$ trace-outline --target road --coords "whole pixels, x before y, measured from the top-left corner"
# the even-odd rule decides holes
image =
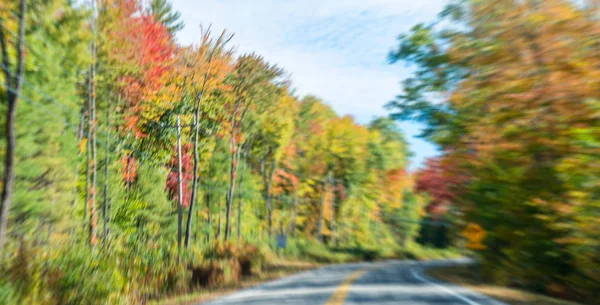
[[[254,305],[391,305],[401,304],[414,305],[507,305],[462,287],[436,281],[424,275],[424,269],[436,266],[470,263],[466,260],[447,261],[418,262],[412,261],[391,261],[372,263],[365,263],[334,265],[302,273],[239,292],[208,303],[210,305],[231,305],[235,304]]]

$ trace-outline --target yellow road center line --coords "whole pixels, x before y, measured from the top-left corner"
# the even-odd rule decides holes
[[[329,299],[324,305],[343,305],[348,293],[350,287],[352,283],[363,275],[369,270],[366,269],[362,269],[354,272],[345,279],[337,288]]]

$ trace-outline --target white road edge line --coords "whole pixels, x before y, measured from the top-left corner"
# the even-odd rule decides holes
[[[444,291],[456,297],[461,300],[470,305],[480,305],[480,304],[446,287],[433,282],[426,279],[422,277],[413,269],[411,269],[411,274],[418,280],[436,287],[439,289]]]

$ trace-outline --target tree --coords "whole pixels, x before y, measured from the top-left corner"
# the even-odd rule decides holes
[[[294,135],[298,157],[298,171],[303,182],[300,187],[305,195],[309,200],[311,204],[304,207],[311,210],[305,212],[309,218],[304,225],[306,230],[315,234],[320,241],[323,228],[326,196],[325,195],[324,181],[327,175],[326,160],[327,127],[331,120],[335,119],[337,116],[333,110],[318,98],[314,96],[306,96],[300,102],[298,116],[296,122],[296,134]]]
[[[13,71],[10,64],[9,52],[7,38],[5,32],[5,22],[0,15],[0,43],[2,58],[2,67],[5,77],[5,91],[6,101],[8,106],[6,120],[5,135],[7,140],[4,166],[4,170],[1,202],[0,211],[0,251],[2,251],[5,239],[8,222],[8,218],[14,190],[15,178],[15,165],[16,145],[15,124],[17,107],[23,84],[25,69],[25,40],[26,12],[27,8],[25,0],[19,1],[18,30],[18,34],[16,42],[14,46],[16,57],[16,66]]]
[[[378,158],[377,161],[373,160],[371,166],[376,167],[384,171],[396,169],[402,169],[406,167],[408,162],[408,158],[411,154],[408,150],[408,145],[401,131],[398,127],[393,119],[383,117],[379,117],[372,120],[369,124],[369,129],[378,133],[378,135],[373,135],[372,138],[380,138],[381,140],[378,144],[378,151],[369,155]]]
[[[292,199],[291,206],[289,226],[288,231],[292,236],[296,236],[297,218],[299,199],[302,195],[300,187],[300,180],[297,173],[298,167],[297,163],[299,158],[297,151],[297,147],[294,141],[296,139],[291,139],[290,143],[283,149],[283,154],[280,163],[280,167],[275,171],[273,180],[274,182],[273,193],[276,195],[282,195]]]
[[[236,271],[240,260],[255,259],[253,244],[261,245],[277,226],[301,245],[318,236],[326,243],[319,246],[327,255],[328,247],[395,250],[399,243],[413,238],[415,228],[403,225],[398,215],[419,218],[415,205],[404,191],[413,179],[406,172],[406,147],[400,131],[389,120],[379,119],[368,125],[359,124],[350,116],[340,117],[325,103],[315,96],[297,97],[282,70],[256,54],[236,55],[228,47],[228,32],[213,37],[209,29],[200,28],[198,44],[187,46],[176,44],[169,22],[169,1],[153,2],[161,9],[149,10],[147,0],[94,0],[92,6],[68,0],[29,1],[24,36],[19,39],[19,0],[0,1],[2,59],[9,64],[11,79],[0,75],[0,95],[11,95],[16,82],[22,82],[20,92],[12,96],[19,102],[12,127],[0,126],[2,135],[14,127],[14,189],[11,206],[3,205],[3,224],[10,223],[0,262],[0,304],[145,303],[148,299],[177,293],[188,276],[207,266]],[[576,221],[586,239],[595,237],[593,227],[582,224],[585,219]],[[221,244],[221,236],[229,239],[236,228],[239,236],[238,245]],[[96,221],[103,217],[102,247],[93,246],[101,230]],[[564,160],[564,173],[571,172],[576,160]],[[580,187],[580,180],[563,177],[566,184]],[[578,256],[581,266],[595,262],[584,255]],[[10,103],[0,103],[0,113],[8,115]],[[237,221],[232,216],[235,196],[238,200]],[[25,78],[13,78],[21,64]],[[206,245],[194,244],[199,236],[206,236]],[[0,137],[0,146],[10,144],[10,137]],[[581,169],[580,176],[594,173],[593,169]],[[570,252],[581,248],[574,243],[569,243]],[[94,197],[103,188],[103,202]],[[594,145],[595,140],[577,146]],[[593,216],[593,209],[581,208]],[[98,168],[104,172],[95,178]],[[2,173],[11,172],[2,166]]]
[[[405,189],[403,194],[404,200],[401,208],[396,210],[392,217],[396,218],[395,223],[398,228],[398,234],[400,238],[400,243],[404,248],[409,240],[413,240],[418,236],[421,225],[420,222],[422,218],[423,206],[424,201],[422,197],[409,190]]]
[[[181,171],[182,177],[181,181],[182,185],[182,199],[181,197],[182,206],[188,208],[191,206],[192,189],[190,183],[193,179],[193,148],[192,144],[187,143],[182,145],[181,150]],[[179,177],[178,168],[179,156],[177,152],[177,147],[174,147],[172,156],[167,165],[170,169],[165,186],[171,200],[175,202],[179,202]]]
[[[225,240],[229,240],[231,224],[231,210],[233,202],[239,158],[241,153],[240,148],[241,142],[243,136],[241,126],[247,114],[256,104],[256,98],[260,99],[266,87],[273,86],[273,82],[282,75],[283,71],[276,66],[266,63],[261,57],[254,54],[250,54],[239,57],[229,81],[233,89],[232,101],[228,106],[230,113],[229,134],[231,158],[229,179],[230,179],[226,200]]]
[[[572,130],[574,138],[574,144],[578,147],[573,154],[563,159],[557,169],[559,178],[566,184],[569,200],[568,204],[563,203],[556,206],[557,212],[560,216],[555,224],[556,227],[565,228],[570,232],[569,236],[556,241],[565,246],[573,259],[573,263],[577,268],[570,280],[578,284],[577,291],[582,295],[591,294],[591,298],[598,298],[596,283],[600,282],[598,275],[590,266],[596,266],[600,263],[598,254],[600,249],[596,241],[600,238],[597,221],[600,217],[600,202],[597,197],[600,185],[600,172],[596,161],[599,156],[600,130],[598,127],[580,128]],[[594,111],[598,114],[600,109],[598,102],[592,100]]]
[[[426,161],[426,167],[417,173],[415,185],[415,191],[427,193],[431,196],[431,200],[427,207],[427,210],[433,218],[438,218],[444,215],[449,209],[453,202],[456,202],[460,194],[461,187],[468,182],[467,177],[460,175],[457,171],[454,164],[452,164],[450,160],[446,160],[439,158],[431,158]]]
[[[215,41],[211,37],[210,28],[202,32],[202,43],[194,50],[190,50],[191,54],[191,58],[186,58],[186,64],[191,65],[191,75],[186,76],[190,82],[188,89],[194,100],[193,111],[194,115],[193,120],[193,128],[194,164],[192,184],[191,204],[188,213],[185,240],[185,246],[188,247],[191,234],[194,207],[197,200],[198,176],[200,158],[199,153],[200,129],[205,126],[201,126],[201,108],[204,108],[203,114],[209,114],[215,112],[215,108],[223,106],[215,97],[217,91],[222,91],[226,90],[224,80],[230,70],[232,53],[232,49],[226,49],[226,46],[232,36],[223,31]],[[210,102],[206,104],[202,103],[205,99]]]
[[[274,176],[283,153],[283,149],[287,146],[291,139],[295,128],[295,120],[297,105],[297,101],[292,97],[288,95],[286,88],[272,88],[276,92],[266,92],[264,97],[260,106],[265,111],[256,118],[259,122],[255,134],[253,135],[254,155],[260,159],[260,167],[259,171],[262,177],[264,197],[267,217],[267,232],[270,240],[272,236],[273,214],[272,187]],[[270,98],[272,93],[275,98]]]
[[[150,14],[152,14],[158,22],[162,23],[173,35],[185,27],[185,23],[181,20],[181,16],[180,12],[173,10],[172,5],[168,0],[151,0],[149,10]]]
[[[599,123],[589,99],[598,99],[598,53],[597,22],[588,8],[563,0],[537,1],[490,1],[454,1],[440,15],[440,19],[455,25],[447,29],[439,29],[439,24],[415,25],[409,33],[399,36],[399,47],[390,54],[392,61],[401,60],[417,65],[415,75],[404,82],[404,92],[389,106],[395,118],[419,120],[429,125],[424,136],[440,145],[452,167],[443,170],[446,176],[450,168],[469,178],[460,194],[453,200],[466,215],[467,220],[479,223],[490,232],[485,241],[487,249],[482,251],[484,266],[489,274],[501,277],[511,275],[532,288],[549,291],[549,287],[559,286],[579,290],[583,282],[570,282],[564,279],[578,273],[565,245],[556,241],[569,239],[573,231],[555,224],[565,217],[559,210],[576,202],[569,196],[570,188],[558,175],[560,164],[578,150],[573,129],[588,130]]]

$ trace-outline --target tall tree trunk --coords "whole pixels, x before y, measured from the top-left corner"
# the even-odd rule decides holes
[[[331,203],[330,212],[331,210],[330,230],[331,244],[335,246],[337,241],[336,234],[336,218],[335,220],[336,212],[336,202],[333,190],[333,177],[331,173],[332,172],[329,172],[328,177],[329,190],[328,190]]]
[[[178,168],[177,167],[178,175],[178,225],[177,238],[178,256],[181,252],[182,234],[183,209],[183,196],[182,173],[182,167],[181,144],[181,128],[180,117],[178,114],[177,119],[177,156],[178,160],[177,164]]]
[[[235,187],[235,180],[237,168],[237,164],[236,157],[237,154],[234,150],[231,155],[232,159],[230,169],[230,182],[226,198],[226,203],[225,236],[225,240],[229,239],[230,228],[231,224],[230,216],[231,216],[232,203],[234,195]]]
[[[242,224],[241,219],[242,206],[243,202],[243,194],[242,190],[243,190],[244,175],[245,167],[245,162],[244,164],[241,173],[240,177],[238,195],[237,217],[237,240],[239,241],[241,237],[241,228]]]
[[[198,98],[198,102],[195,108],[194,119],[194,155],[193,176],[192,191],[190,205],[188,213],[186,230],[185,239],[185,247],[188,248],[190,238],[192,225],[193,215],[193,209],[195,205],[196,201],[197,193],[198,173],[199,151],[198,153],[199,130],[199,124],[201,100],[203,95],[203,88]]]
[[[232,116],[232,129],[230,135],[230,148],[231,152],[230,175],[230,181],[226,197],[226,209],[225,232],[225,240],[229,239],[231,220],[231,212],[233,200],[235,189],[236,176],[238,164],[239,156],[236,130],[236,126],[238,122],[236,118],[238,111],[236,108]]]
[[[82,103],[81,111],[80,116],[80,120],[77,133],[77,142],[80,144],[83,138],[86,115],[85,103]],[[72,192],[73,197],[72,206],[72,212],[75,216],[75,209],[77,205],[78,191],[78,185],[80,166],[80,162],[77,162],[75,172],[75,185]],[[78,157],[81,156],[81,149],[78,154]],[[85,207],[84,210],[85,212]]]
[[[323,181],[322,197],[319,212],[319,216],[317,226],[317,239],[321,242],[323,241],[322,230],[323,232],[324,222],[324,215],[325,205],[327,198],[328,185],[330,181],[330,176],[331,172],[329,171],[328,170],[327,176],[324,182]]]
[[[90,68],[90,102],[89,109],[90,113],[89,128],[89,133],[90,137],[88,141],[90,142],[91,160],[90,170],[91,172],[91,180],[90,193],[88,205],[89,211],[89,241],[92,246],[97,245],[97,225],[98,219],[96,211],[97,193],[97,151],[96,130],[97,126],[96,107],[96,42],[96,24],[95,20],[96,8],[96,1],[92,0],[92,29],[94,37],[93,37],[91,46],[92,58],[92,62]]]
[[[89,200],[88,204],[89,214],[89,241],[91,245],[95,245],[97,242],[97,222],[98,220],[96,211],[97,191],[97,152],[96,148],[97,144],[96,139],[96,110],[95,87],[95,70],[92,64],[90,76],[91,87],[90,110],[90,124],[89,128],[90,140],[89,138],[91,158],[90,164],[91,180]]]
[[[318,218],[316,231],[317,239],[318,241],[322,242],[322,229],[323,225],[324,211],[326,196],[325,194],[326,190],[326,184],[327,183],[323,182],[322,191],[322,196],[319,209],[319,214]]]
[[[242,217],[241,217],[243,201],[243,188],[244,176],[246,168],[247,157],[250,144],[247,140],[243,147],[243,162],[240,177],[238,195],[238,199],[237,222],[237,238],[239,242],[241,235]]]
[[[111,126],[110,121],[110,105],[111,104],[107,103],[106,116],[107,123],[107,127],[105,143],[105,182],[104,186],[103,207],[103,244],[106,244],[107,239],[108,235],[108,210],[109,198],[108,192],[109,176],[110,154],[110,142],[109,144],[110,136],[110,130]]]
[[[88,206],[90,199],[90,193],[91,177],[90,173],[91,157],[91,143],[90,139],[91,137],[90,120],[91,122],[90,113],[90,99],[88,93],[88,99],[87,103],[88,105],[87,109],[86,140],[86,161],[85,173],[86,177],[85,188],[85,201],[83,207],[83,227],[85,232],[87,225],[87,214]],[[88,90],[90,90],[91,86],[88,82]]]
[[[4,35],[4,25],[3,20],[0,16],[0,44],[2,55],[2,63],[6,78],[7,116],[5,128],[5,136],[7,140],[4,167],[3,185],[0,212],[0,253],[3,249],[7,228],[8,218],[14,190],[15,178],[15,173],[14,169],[15,165],[16,145],[15,125],[18,100],[22,87],[24,75],[25,54],[24,49],[26,13],[26,0],[21,0],[19,4],[19,25],[16,49],[17,61],[16,75],[11,75],[9,64],[8,52],[6,38]]]
[[[207,189],[205,196],[206,205],[207,215],[207,226],[206,241],[207,243],[210,242],[210,238],[212,231],[212,221],[211,208],[210,197],[211,197],[209,192]]]

